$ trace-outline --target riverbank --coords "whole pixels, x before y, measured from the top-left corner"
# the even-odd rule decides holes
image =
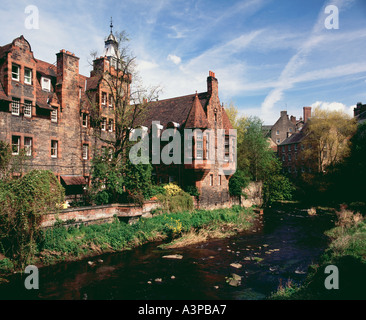
[[[37,245],[37,252],[31,263],[41,267],[64,261],[75,261],[96,256],[110,252],[118,252],[131,249],[149,242],[164,240],[178,242],[183,246],[188,236],[194,234],[201,235],[206,233],[206,237],[197,236],[195,241],[206,241],[214,237],[225,237],[250,228],[255,219],[256,215],[252,208],[244,208],[235,206],[229,209],[203,210],[196,210],[192,212],[186,212],[157,215],[151,218],[142,218],[132,225],[122,222],[117,219],[112,223],[74,227],[57,226],[43,231],[42,239]],[[0,267],[3,273],[14,272],[12,261],[6,258],[0,261]]]
[[[364,218],[361,214],[350,211],[346,209],[341,209],[337,214],[338,219],[335,227],[325,232],[330,240],[329,246],[321,257],[318,263],[309,266],[309,272],[307,278],[301,286],[294,285],[291,280],[279,288],[278,291],[271,295],[269,299],[278,300],[346,300],[351,299],[353,300],[366,299],[365,289],[366,287],[366,223]],[[334,289],[330,290],[325,288],[325,281],[328,276],[332,276],[331,272],[325,272],[326,267],[330,265],[338,267],[338,289]],[[333,280],[331,284],[335,284]]]

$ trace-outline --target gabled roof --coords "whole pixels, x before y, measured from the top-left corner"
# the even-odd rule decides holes
[[[293,144],[301,142],[305,137],[305,133],[308,126],[308,122],[306,122],[300,131],[293,134],[289,137],[287,138],[281,143],[278,145],[281,146],[291,144]]]
[[[143,125],[149,128],[151,127],[153,121],[160,121],[160,124],[166,127],[169,122],[174,122],[179,123],[181,127],[185,126],[194,101],[196,97],[196,93],[191,95],[184,96],[163,100],[150,102],[147,108],[146,112],[141,120],[142,124]],[[202,93],[198,93],[197,95],[200,103],[203,109],[206,107],[209,99],[209,96],[207,92]]]
[[[48,63],[44,61],[40,60],[37,59],[37,64],[36,66],[38,74],[39,72],[42,76],[46,76],[57,77],[57,69],[55,65]]]
[[[223,128],[228,130],[233,129],[232,125],[226,112],[224,108],[222,108],[223,125]]]
[[[185,124],[185,128],[206,128],[208,127],[208,123],[207,118],[200,101],[198,97],[198,94],[196,93],[192,106]]]

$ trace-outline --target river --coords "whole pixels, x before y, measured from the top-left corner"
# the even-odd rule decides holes
[[[16,275],[6,284],[0,285],[0,299],[69,300],[123,300],[179,300],[183,299],[192,300],[222,299],[227,300],[259,300],[264,299],[277,289],[280,283],[285,284],[290,278],[292,282],[299,283],[305,279],[308,266],[315,263],[326,247],[328,239],[324,236],[324,231],[330,229],[334,224],[332,215],[323,213],[310,217],[305,210],[287,207],[265,210],[251,230],[226,239],[220,239],[176,249],[161,249],[157,247],[160,243],[151,243],[125,252],[108,254],[76,262],[61,263],[39,269],[39,290],[26,290],[24,286],[24,276]],[[232,286],[227,283],[233,272],[242,278],[240,286]],[[166,259],[162,256],[180,254],[183,259]]]

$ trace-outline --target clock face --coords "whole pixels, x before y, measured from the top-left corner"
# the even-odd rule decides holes
[[[214,112],[216,113],[217,112],[217,108],[214,108]]]

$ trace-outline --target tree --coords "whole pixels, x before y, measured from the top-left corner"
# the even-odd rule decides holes
[[[243,121],[244,128],[241,128],[244,133],[238,137],[238,168],[247,172],[250,176],[252,180],[257,181],[263,179],[266,168],[270,163],[273,157],[273,153],[270,148],[267,140],[264,136],[262,130],[262,121],[257,117],[251,117]]]
[[[305,132],[305,137],[302,142],[305,147],[303,154],[306,162],[314,164],[314,171],[320,173],[324,172],[332,168],[349,154],[350,148],[350,137],[352,137],[356,130],[357,126],[355,120],[346,114],[340,111],[329,111],[316,108],[312,116],[309,120],[306,128],[304,128]]]

